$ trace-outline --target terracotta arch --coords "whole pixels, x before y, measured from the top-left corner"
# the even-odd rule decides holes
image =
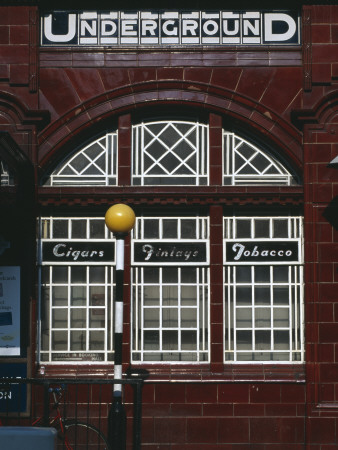
[[[39,150],[38,159],[40,167],[47,165],[57,156],[64,146],[101,121],[148,106],[161,105],[177,105],[197,108],[201,111],[212,112],[229,117],[256,132],[258,136],[267,138],[283,151],[286,157],[299,169],[302,163],[301,133],[295,126],[285,120],[263,105],[237,93],[226,89],[213,87],[207,84],[178,81],[150,82],[121,88],[111,91],[85,102],[73,109],[43,130],[39,136]]]

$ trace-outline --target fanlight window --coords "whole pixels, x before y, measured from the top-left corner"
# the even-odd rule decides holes
[[[55,186],[60,185],[64,186],[81,185],[89,186],[87,185],[108,186],[117,184],[117,132],[109,133],[91,143],[74,154],[69,158],[61,163],[50,176],[45,185],[50,185]]]
[[[298,184],[295,176],[288,171],[276,158],[265,150],[263,151],[251,143],[233,133],[223,131],[223,185],[289,185]]]
[[[132,181],[133,185],[206,185],[208,181],[208,126],[195,122],[173,121],[159,121],[139,124],[133,127],[133,174]]]

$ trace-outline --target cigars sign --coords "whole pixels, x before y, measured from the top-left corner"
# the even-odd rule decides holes
[[[227,264],[241,264],[245,263],[252,264],[262,263],[275,264],[279,264],[300,263],[300,258],[301,252],[299,247],[301,243],[297,240],[283,241],[239,241],[225,241],[224,257]]]
[[[157,47],[174,46],[214,45],[218,46],[235,45],[300,45],[300,14],[296,11],[171,11],[108,11],[56,11],[45,14],[41,17],[41,46],[153,46]]]
[[[43,264],[55,264],[59,263],[64,264],[85,264],[89,263],[94,264],[106,264],[110,265],[115,263],[115,242],[99,241],[42,241],[42,258]]]

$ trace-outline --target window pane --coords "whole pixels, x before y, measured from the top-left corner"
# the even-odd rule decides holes
[[[162,311],[162,326],[166,328],[178,327],[178,310],[175,308],[163,308]]]
[[[68,342],[67,333],[66,331],[53,331],[52,334],[52,346],[56,351],[60,351],[67,350],[68,346]]]
[[[98,266],[94,266],[89,268],[89,282],[92,283],[104,283],[105,281],[105,268],[103,267]]]
[[[178,332],[176,331],[163,331],[163,349],[166,350],[177,350],[178,348]]]
[[[303,312],[303,269],[301,264],[288,265],[283,261],[272,261],[270,265],[266,264],[262,265],[264,254],[253,266],[251,262],[241,261],[232,265],[224,265],[224,317],[225,325],[224,342],[225,348],[224,361],[245,362],[288,362],[301,361],[303,357],[303,338],[302,334]],[[270,218],[252,217],[248,219],[232,217],[224,217],[224,244],[234,239],[232,230],[237,228],[241,233],[245,233],[243,224],[247,221],[254,225],[254,233],[252,237],[245,238],[252,247],[272,237],[284,242],[290,240],[294,242],[295,236],[299,236],[299,244],[301,244],[302,221],[300,217],[282,217]],[[292,353],[288,351],[290,346],[296,351]],[[224,261],[228,263],[225,254]]]
[[[83,239],[87,238],[87,232],[86,234],[87,225],[87,221],[85,220],[74,220],[70,223],[72,223],[72,229],[71,238],[73,239],[80,238],[78,239]]]
[[[192,308],[186,308],[181,310],[181,326],[184,328],[197,328],[197,310]]]
[[[177,220],[173,219],[164,219],[163,222],[163,236],[166,238],[177,238]]]
[[[52,324],[53,328],[67,328],[67,316],[68,318],[67,310],[63,309],[54,309],[52,312]]]
[[[158,328],[160,323],[159,320],[160,320],[159,315],[160,309],[148,308],[144,310],[144,328]]]
[[[54,219],[53,222],[53,238],[67,238],[68,236],[68,220],[58,220]]]
[[[104,220],[90,220],[90,238],[95,239],[104,239],[105,235],[105,224]]]
[[[52,273],[52,282],[56,284],[67,284],[68,280],[68,267],[59,266],[55,266]],[[48,274],[49,272],[49,267],[48,269]]]
[[[68,303],[68,291],[67,287],[55,286],[57,287],[53,287],[52,292],[52,300],[53,306],[66,306]]]

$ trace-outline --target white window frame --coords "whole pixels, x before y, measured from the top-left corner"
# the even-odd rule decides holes
[[[137,217],[135,227],[133,231],[133,243],[158,242],[160,246],[169,243],[190,243],[194,240],[181,238],[180,229],[181,220],[196,220],[196,234],[195,241],[199,243],[205,243],[207,251],[205,263],[195,263],[173,264],[172,268],[178,272],[177,283],[166,283],[162,282],[163,271],[172,265],[169,263],[132,263],[131,300],[131,359],[133,364],[201,364],[210,362],[210,293],[209,286],[210,282],[209,265],[209,218],[196,216],[164,217]],[[159,272],[159,282],[154,284],[150,283],[148,286],[155,286],[160,292],[158,304],[155,308],[158,312],[159,325],[154,328],[144,328],[144,313],[146,309],[154,308],[154,306],[145,306],[144,290],[148,287],[144,280],[144,270],[149,268]],[[181,290],[186,286],[192,288],[196,283],[181,283],[181,272],[185,267],[195,269],[197,283],[200,288],[196,290],[197,296],[195,305],[190,306],[182,306]],[[169,308],[177,310],[177,326],[172,328],[163,326],[163,315],[168,306],[164,304],[163,289],[172,287],[178,290],[177,305]],[[157,350],[152,349],[146,350],[143,338],[145,330],[159,332],[159,346]],[[181,342],[181,332],[194,330],[196,334],[196,350],[184,349]],[[158,220],[160,233],[156,239],[144,236],[144,220]],[[163,343],[163,331],[173,331],[178,333],[178,349],[165,349]],[[177,238],[168,240],[163,232],[163,224],[164,220],[177,220]],[[181,313],[190,309],[196,310],[196,328],[189,327],[185,328],[181,323]],[[195,354],[194,358],[189,359],[190,354]]]
[[[54,217],[40,217],[38,225],[39,231],[38,250],[39,317],[38,326],[38,359],[41,364],[48,365],[58,364],[62,365],[75,363],[84,365],[93,364],[105,364],[113,362],[114,349],[113,336],[113,291],[115,284],[114,268],[116,257],[110,262],[80,262],[71,258],[69,262],[46,261],[42,260],[42,248],[44,243],[56,243],[61,242],[66,245],[69,250],[74,242],[106,243],[113,246],[115,240],[105,225],[103,217]],[[43,331],[42,316],[43,300],[42,289],[48,290],[48,318],[47,323],[48,327],[48,344],[46,349],[42,348]],[[52,303],[53,288],[64,287],[67,291],[67,304],[59,306]],[[61,350],[53,349],[52,341],[54,332],[61,332],[67,333],[67,348]],[[85,336],[85,349],[71,349],[71,332],[83,332]],[[72,327],[71,321],[72,313],[78,310],[85,311],[86,319],[86,327]],[[103,333],[104,347],[99,349],[90,349],[90,337],[91,332]],[[79,238],[72,237],[72,224],[78,220],[86,223],[85,237]],[[104,299],[103,304],[95,305],[91,304],[90,290],[95,288],[104,289]],[[80,266],[84,268],[86,275],[86,281],[74,283],[71,282],[71,270]],[[85,293],[84,298],[85,304],[78,306],[71,304],[72,292],[74,288],[83,289]],[[53,270],[58,267],[64,267],[67,272],[67,280],[63,283],[53,283]],[[96,282],[89,282],[90,269],[95,267],[104,269],[104,281]],[[59,327],[53,327],[53,315],[59,312],[67,314],[67,326]],[[91,225],[95,221],[102,222],[103,235],[99,240],[91,237]],[[56,221],[64,222],[66,231],[65,236],[54,237],[53,232],[53,224]],[[95,319],[94,315],[104,313],[104,327],[90,326],[90,319]],[[42,278],[42,270],[48,271],[48,282],[44,284]]]
[[[270,186],[272,185],[287,186],[298,184],[297,175],[293,174],[278,160],[271,154],[269,154],[266,150],[262,150],[252,143],[234,133],[223,130],[223,185],[239,186],[254,185],[265,185]],[[246,146],[253,153],[247,158],[240,152],[242,146]],[[255,160],[256,158],[265,161],[266,165],[264,168],[260,168]],[[246,166],[253,173],[245,173]],[[240,167],[236,167],[238,161],[242,162]],[[276,173],[269,173],[269,170],[272,170]]]
[[[234,216],[232,217],[225,217],[223,222],[224,230],[223,248],[224,256],[224,293],[223,298],[224,318],[223,322],[224,332],[224,364],[295,364],[304,362],[304,294],[303,265],[303,222],[301,216]],[[267,241],[274,244],[283,240],[287,242],[296,242],[298,246],[298,262],[277,261],[237,262],[226,262],[226,242],[235,243],[240,240],[236,234],[236,222],[239,220],[251,221],[250,234],[246,239],[249,243],[261,244]],[[285,305],[274,303],[273,287],[288,289],[289,295],[289,303]],[[273,233],[273,220],[287,220],[288,237],[275,237]],[[288,332],[289,342],[287,349],[277,349],[274,342],[274,333],[279,331]],[[270,289],[270,305],[255,303],[255,288],[261,288]],[[237,331],[251,333],[252,349],[240,348],[236,341]],[[270,332],[270,348],[256,348],[255,333],[265,331]],[[255,221],[269,221],[269,235],[264,239],[255,237]],[[236,302],[236,288],[244,288],[251,290],[250,302],[241,305]],[[255,282],[255,269],[261,266],[269,267],[269,281],[263,283]],[[273,282],[273,269],[281,266],[287,267],[288,280],[283,282]],[[236,270],[239,266],[249,268],[251,278],[249,282],[236,283]],[[259,311],[265,311],[270,310],[270,326],[266,327],[259,325]],[[278,313],[283,315],[282,310],[287,318],[288,326],[280,327],[273,325],[274,318],[278,319]],[[247,326],[239,326],[241,316]],[[251,353],[252,359],[240,359]],[[282,356],[288,354],[288,358],[278,359],[278,354]],[[251,315],[244,316],[251,310]],[[247,324],[251,319],[251,325]],[[244,347],[249,347],[245,343]]]
[[[207,186],[209,182],[209,140],[208,125],[197,122],[173,120],[168,120],[164,121],[154,121],[144,122],[133,125],[132,136],[132,184],[144,186],[151,185],[159,185],[163,186],[174,185],[182,185]],[[169,128],[175,131],[180,138],[176,142],[170,145],[160,138]],[[148,149],[156,142],[164,151],[157,159]],[[181,142],[191,148],[191,154],[182,156],[177,151]],[[164,161],[166,157],[175,158],[179,161],[177,165],[174,169],[167,167]],[[196,167],[194,169],[188,164],[191,157],[196,157]],[[188,139],[192,133],[196,133],[196,143],[195,145]],[[151,129],[152,126],[161,127],[162,124],[161,130],[156,134]],[[156,167],[161,170],[161,174],[155,174],[150,171]],[[152,165],[146,168],[145,158],[152,160]],[[183,125],[189,127],[188,131],[183,132],[178,128]],[[145,135],[152,136],[152,140],[146,143]],[[184,168],[185,172],[184,174],[177,173],[179,168]],[[173,178],[176,182],[172,182]]]
[[[118,178],[117,164],[118,158],[118,132],[110,132],[93,141],[60,163],[49,176],[43,185],[60,186],[116,186]],[[76,167],[76,161],[81,158],[83,162],[83,167]],[[92,167],[97,172],[94,174],[85,173]]]

